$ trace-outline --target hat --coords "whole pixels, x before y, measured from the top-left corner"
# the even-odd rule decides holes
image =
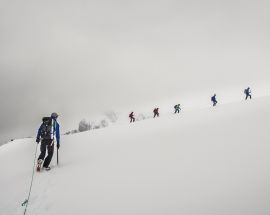
[[[59,115],[55,112],[54,111],[51,115],[51,117],[56,119]]]

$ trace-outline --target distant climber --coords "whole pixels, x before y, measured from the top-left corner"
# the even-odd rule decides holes
[[[213,106],[216,106],[217,102],[218,103],[216,99],[216,94],[213,94],[215,95],[211,97],[211,101],[213,102]]]
[[[180,109],[180,104],[178,104],[174,106],[175,111],[175,115],[177,113],[180,113],[181,107]]]
[[[130,124],[132,122],[135,122],[134,113],[135,112],[131,112],[129,115],[130,120]]]
[[[159,117],[159,108],[156,108],[153,110],[154,116],[153,118],[157,117],[155,116]]]
[[[251,99],[252,98],[251,95],[250,87],[248,87],[248,88],[244,90],[244,92],[246,96],[245,100],[247,100],[249,97]]]
[[[43,117],[42,122],[43,120],[43,122],[38,130],[37,136],[36,139],[37,145],[41,140],[40,150],[41,152],[38,159],[37,164],[37,171],[40,171],[43,163],[43,168],[47,170],[51,170],[50,169],[49,165],[53,156],[55,138],[57,145],[57,149],[61,148],[60,147],[60,131],[59,127],[60,127],[57,121],[58,115],[57,113],[53,113],[52,112],[51,117]],[[47,156],[45,159],[46,151],[47,149]],[[43,162],[44,159],[44,164]]]

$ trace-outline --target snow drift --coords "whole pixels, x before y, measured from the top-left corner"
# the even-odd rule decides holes
[[[177,115],[164,115],[157,119],[150,119],[130,124],[118,124],[104,129],[80,133],[62,137],[60,152],[60,165],[56,166],[55,155],[51,164],[53,168],[48,172],[36,173],[28,209],[28,215],[72,215],[76,214],[85,215],[89,214],[98,215],[213,215],[219,214],[238,215],[270,215],[270,167],[270,139],[269,135],[270,97],[264,98],[187,112]],[[24,212],[21,204],[27,196],[30,180],[35,147],[35,139],[21,139],[0,147],[0,213],[8,215],[20,215]]]

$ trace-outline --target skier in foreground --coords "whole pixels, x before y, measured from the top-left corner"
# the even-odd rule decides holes
[[[175,115],[177,113],[180,113],[181,107],[180,109],[180,104],[178,104],[174,106],[175,111]]]
[[[57,113],[53,113],[52,112],[51,117],[46,117],[42,118],[43,122],[38,130],[36,141],[38,145],[41,139],[40,151],[41,150],[37,163],[37,171],[40,171],[43,163],[43,168],[47,170],[51,170],[50,169],[49,165],[53,156],[55,139],[56,139],[57,145],[57,149],[61,148],[60,147],[60,131],[59,127],[60,127],[57,121],[58,115]],[[45,159],[46,152],[46,148],[48,154],[46,158]],[[44,164],[43,162],[44,159]]]
[[[215,95],[211,97],[211,101],[213,102],[213,106],[216,106],[217,102],[218,103],[216,99],[216,94],[213,94]]]
[[[246,96],[245,100],[247,100],[249,96],[250,100],[252,98],[251,95],[250,87],[248,87],[248,88],[244,90],[244,92]]]
[[[134,113],[135,112],[131,112],[129,115],[130,120],[130,124],[132,122],[135,122]]]
[[[159,117],[159,108],[156,108],[153,110],[154,116],[153,118],[157,117],[155,116]]]

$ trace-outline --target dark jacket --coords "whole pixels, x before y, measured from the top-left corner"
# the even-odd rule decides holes
[[[60,128],[59,124],[56,120],[52,118],[53,122],[53,138],[55,137],[58,145],[59,143],[60,145]],[[40,139],[41,135],[42,124],[38,130],[37,137],[37,139]]]

